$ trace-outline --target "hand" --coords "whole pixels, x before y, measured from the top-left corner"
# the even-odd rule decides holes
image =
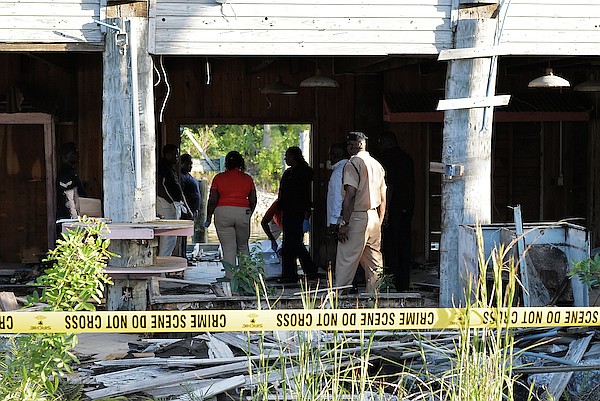
[[[272,252],[277,252],[278,246],[277,242],[276,240],[272,240],[271,243],[271,249],[274,251]]]
[[[345,242],[348,238],[349,226],[347,225],[343,225],[345,226],[340,226],[338,230],[338,240],[341,242]]]
[[[310,221],[308,219],[304,219],[302,227],[304,233],[308,232],[310,229]]]
[[[339,225],[337,224],[332,224],[328,227],[327,232],[327,236],[332,238],[337,239],[338,229],[339,231]]]

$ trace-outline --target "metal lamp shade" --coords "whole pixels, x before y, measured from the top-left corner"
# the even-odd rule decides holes
[[[300,83],[300,87],[322,87],[335,88],[339,87],[338,82],[331,78],[321,75],[319,69],[317,69],[316,75],[311,77],[304,80]]]
[[[275,82],[265,85],[265,87],[261,89],[261,94],[270,94],[293,95],[298,95],[298,90],[294,87],[290,85],[286,84],[282,82],[281,76],[278,76]]]
[[[546,68],[546,74],[533,80],[529,82],[528,87],[531,88],[555,88],[570,87],[570,82],[564,78],[554,75],[552,68]]]
[[[598,80],[590,80],[582,82],[574,87],[574,91],[583,92],[600,92],[600,81]]]

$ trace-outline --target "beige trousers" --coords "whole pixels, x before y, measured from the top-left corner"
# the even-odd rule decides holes
[[[223,255],[223,261],[232,265],[236,265],[236,256],[238,252],[242,253],[249,254],[249,247],[248,243],[250,234],[250,217],[251,219],[250,209],[241,207],[227,206],[218,206],[214,212],[214,221],[218,237],[221,244]]]
[[[177,220],[180,218],[180,214],[174,204],[169,202],[165,199],[157,195],[156,202],[156,212],[160,215],[165,219]],[[159,239],[158,256],[171,256],[176,245],[177,241],[177,236],[160,236]]]
[[[370,210],[365,212],[353,212],[349,220],[349,226],[348,239],[344,242],[339,242],[337,247],[335,275],[336,277],[336,286],[340,286],[351,285],[357,270],[359,262],[365,271],[366,289],[367,292],[373,292],[377,289],[378,281],[382,272],[383,262],[381,251],[381,226],[377,210]]]

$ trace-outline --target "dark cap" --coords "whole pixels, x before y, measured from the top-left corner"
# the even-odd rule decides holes
[[[73,142],[66,142],[68,143],[64,143],[60,148],[60,154],[62,155],[66,155],[71,152],[77,152],[77,147],[75,143]]]
[[[357,131],[351,131],[353,132],[349,132],[347,136],[347,140],[354,141],[356,141],[367,140],[368,138],[363,132]]]

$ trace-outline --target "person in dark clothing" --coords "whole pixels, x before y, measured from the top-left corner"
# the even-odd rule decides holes
[[[292,284],[298,281],[296,260],[298,259],[307,278],[312,280],[317,278],[317,267],[311,258],[309,253],[303,243],[303,233],[309,231],[310,227],[309,221],[312,207],[311,192],[311,183],[313,179],[314,172],[304,159],[300,148],[294,146],[287,149],[285,156],[286,163],[289,167],[283,174],[280,184],[277,207],[283,212],[282,221],[283,236],[282,253],[282,275],[278,282]]]
[[[56,219],[76,219],[79,215],[79,197],[85,197],[87,194],[75,170],[75,167],[79,161],[79,153],[76,145],[73,141],[61,145],[60,152],[62,163],[58,171],[57,180],[57,210]]]
[[[200,207],[200,202],[201,196],[200,187],[197,179],[190,174],[193,164],[191,155],[187,154],[183,154],[180,158],[181,166],[180,182],[187,204],[190,209],[190,213],[193,218],[198,214]]]
[[[166,219],[179,220],[182,214],[187,212],[184,195],[180,183],[178,170],[179,156],[179,148],[172,144],[166,144],[162,150],[162,157],[158,160],[157,167],[157,198],[156,207],[157,213],[160,217]],[[177,241],[177,236],[161,236],[159,239],[159,247],[158,256],[171,256]]]
[[[189,208],[189,213],[182,215],[182,219],[188,219],[193,221],[196,226],[196,219],[198,215],[200,207],[201,192],[198,180],[190,174],[193,163],[191,155],[187,154],[180,155],[181,170],[180,177],[180,182],[187,205]],[[187,252],[187,237],[183,236],[181,242],[182,256],[185,256]]]
[[[393,132],[384,132],[379,141],[381,152],[381,162],[385,169],[388,189],[387,198],[387,216],[384,222],[382,247],[384,258],[384,264],[393,277],[395,287],[399,291],[405,291],[409,289],[411,260],[411,225],[415,203],[414,181],[414,163],[412,158],[398,146],[396,136]]]

